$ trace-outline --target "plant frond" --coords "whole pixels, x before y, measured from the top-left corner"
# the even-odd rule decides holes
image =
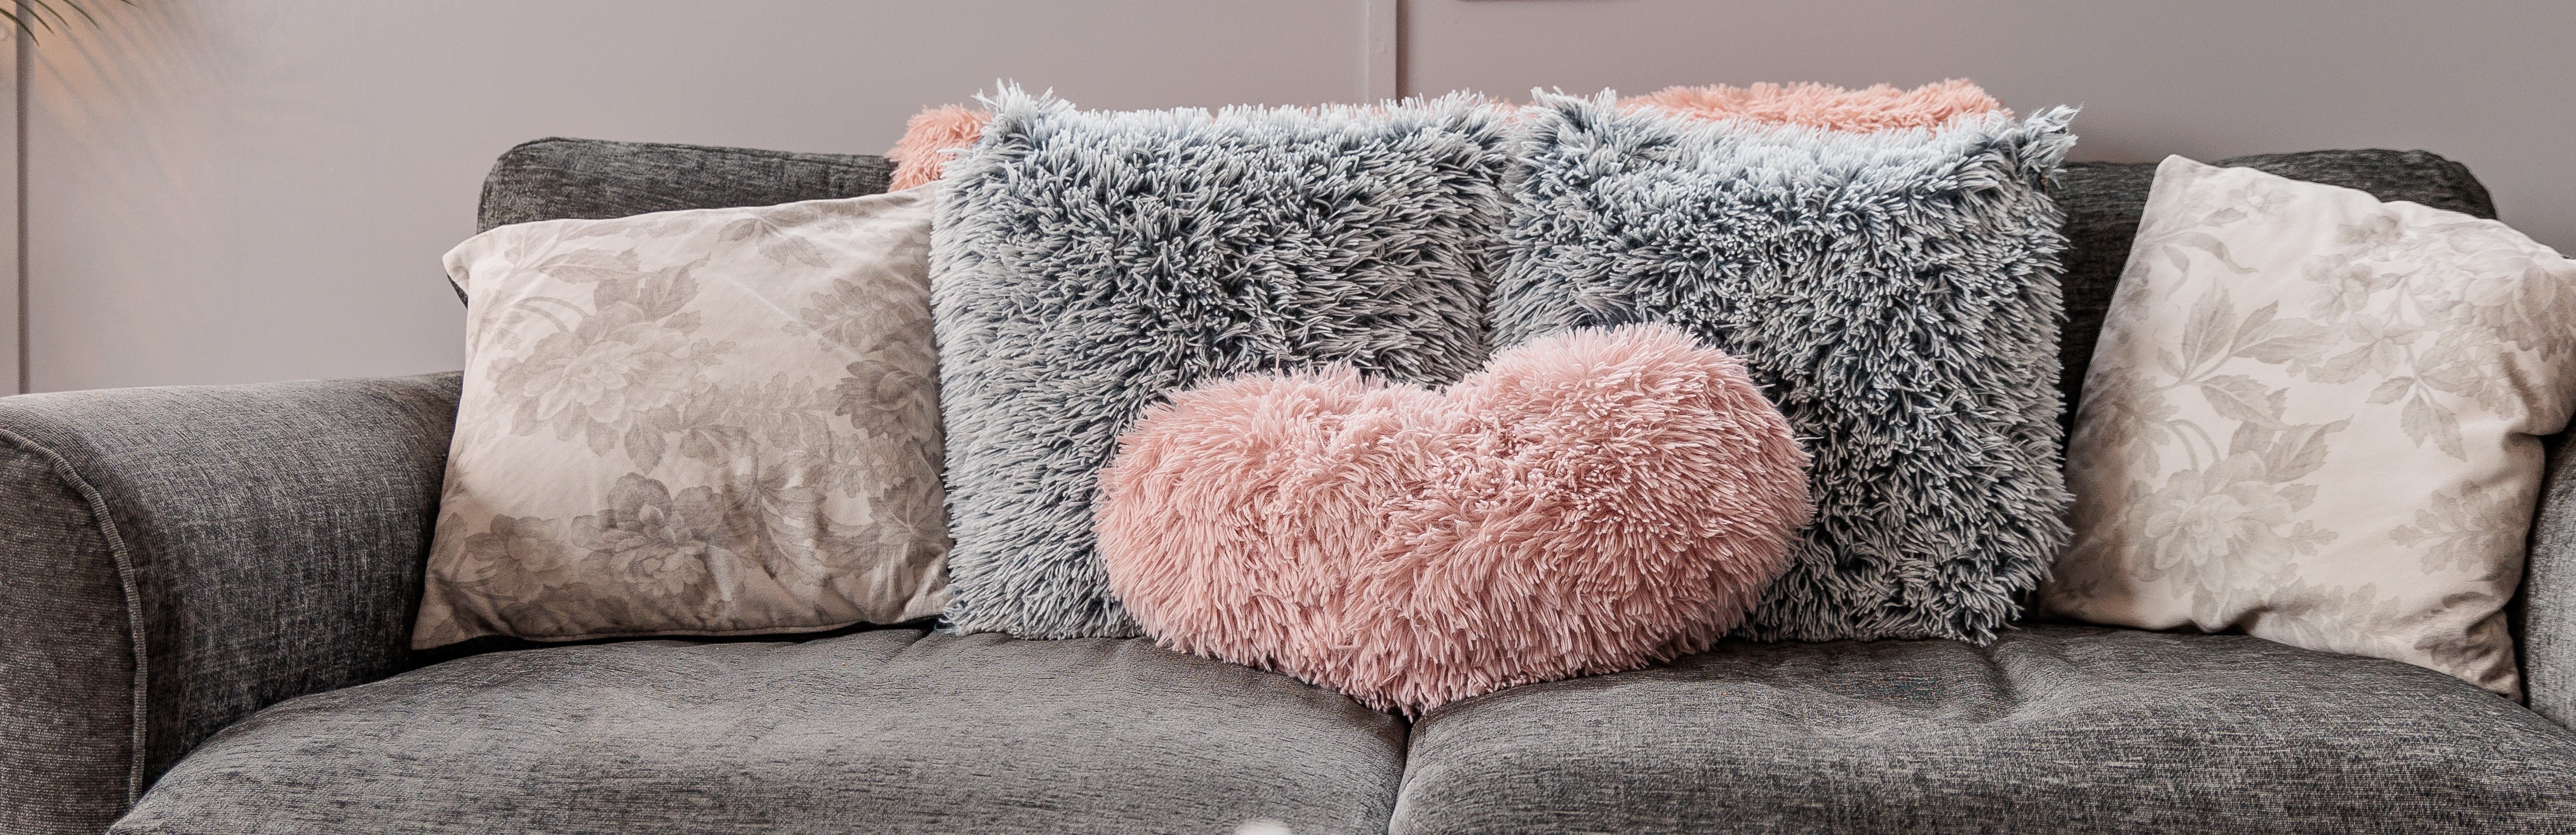
[[[5,20],[11,33],[22,31],[33,37],[39,32],[48,33],[63,31],[72,25],[71,16],[77,15],[85,24],[99,26],[99,20],[84,4],[86,0],[0,0],[0,20]],[[117,0],[127,6],[137,6],[136,0]]]

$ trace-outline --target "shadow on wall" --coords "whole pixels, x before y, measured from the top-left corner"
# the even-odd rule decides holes
[[[195,128],[195,120],[153,119],[150,114],[171,112],[171,107],[132,107],[128,101],[160,105],[186,103],[213,85],[208,82],[232,69],[217,60],[218,53],[198,33],[210,30],[201,21],[209,12],[221,12],[203,5],[157,2],[140,4],[108,3],[88,9],[95,22],[81,21],[41,34],[31,59],[32,93],[30,107],[74,135],[99,135],[115,121],[120,132],[146,137],[156,151],[149,158],[166,164],[141,169],[120,158],[116,176],[130,186],[167,187],[182,185],[176,173],[181,167],[167,162],[181,156],[181,148],[202,147],[208,137]],[[93,156],[81,162],[102,161],[104,157]]]
[[[113,150],[104,143],[79,142],[48,146],[43,160],[30,162],[17,188],[28,193],[69,165],[79,165],[83,179],[112,183],[123,193],[167,195],[204,186],[186,181],[187,159],[215,149],[203,118],[179,115],[206,112],[205,90],[221,88],[210,82],[238,69],[225,65],[201,34],[205,15],[225,13],[221,6],[149,1],[136,3],[88,3],[89,20],[75,19],[50,31],[39,29],[26,76],[18,79],[28,118],[59,126],[67,136],[118,136],[126,149],[140,143],[143,153]],[[156,269],[141,253],[181,248],[212,254],[220,234],[218,221],[199,211],[166,211],[162,204],[142,203],[117,206],[121,222],[147,224],[166,233],[149,240],[81,240],[82,258],[100,273],[138,275]],[[29,272],[20,278],[29,285],[22,360],[38,373],[21,385],[40,386],[47,322],[43,246],[22,238]],[[164,283],[165,290],[128,302],[137,307],[164,312],[183,310],[204,302],[185,283]],[[20,154],[34,156],[36,149],[20,146]]]

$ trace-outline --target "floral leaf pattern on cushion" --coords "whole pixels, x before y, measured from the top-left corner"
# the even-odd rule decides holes
[[[2410,524],[2401,525],[2390,532],[2390,539],[2398,545],[2422,549],[2422,567],[2427,573],[2488,567],[2487,556],[2501,551],[2521,549],[2528,534],[2528,508],[2517,507],[2510,491],[2481,491],[2467,484],[2435,493],[2429,506],[2416,512]]]
[[[501,227],[469,241],[448,256],[451,275],[470,296],[468,376],[414,646],[432,647],[487,634],[557,641],[606,636],[795,632],[929,617],[945,604],[946,535],[927,279],[929,224],[937,198],[924,190],[852,199]]]
[[[2576,389],[2564,362],[2576,333],[2576,264],[2495,222],[2243,169],[2219,169],[2176,157],[2163,163],[2089,374],[2068,455],[2076,536],[2041,595],[2046,608],[2091,621],[2154,628],[2234,629],[2304,647],[2406,660],[2512,696],[2520,689],[2502,606],[2512,593],[2541,476],[2538,436],[2563,430]]]

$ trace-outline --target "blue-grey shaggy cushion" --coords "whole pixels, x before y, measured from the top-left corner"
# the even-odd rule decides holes
[[[1643,110],[1619,110],[1605,97],[1544,96],[1523,117],[1530,134],[1495,288],[1494,341],[1500,347],[1561,329],[1641,320],[1674,324],[1744,361],[1810,449],[1815,517],[1792,563],[1737,634],[1752,638],[1817,640],[1939,637],[1986,641],[2018,612],[2016,594],[2034,588],[2066,539],[2058,378],[2060,214],[2042,189],[2073,142],[2066,108],[2018,122],[2005,113],[1960,118],[1938,129],[1857,133],[1681,119]]]
[[[977,146],[947,169],[944,198],[934,226],[931,267],[946,441],[953,597],[943,616],[952,630],[1050,638],[1140,634],[1109,590],[1091,528],[1096,472],[1113,458],[1116,438],[1152,403],[1199,382],[1240,373],[1347,364],[1367,374],[1419,384],[1446,384],[1478,368],[1487,354],[1488,261],[1503,221],[1512,142],[1500,114],[1464,96],[1385,107],[1084,112],[1060,101],[1007,89],[987,102],[994,115]]]

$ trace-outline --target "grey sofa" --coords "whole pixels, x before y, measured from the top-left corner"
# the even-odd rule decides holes
[[[1274,819],[1295,832],[2576,832],[2576,611],[2576,483],[2555,458],[2517,622],[2531,697],[2527,707],[2404,663],[2309,652],[2242,636],[2169,634],[2031,622],[1984,648],[1949,641],[1727,645],[1658,669],[1513,689],[1446,707],[1409,724],[1279,676],[1118,640],[1035,642],[898,627],[769,640],[620,642],[546,647],[488,639],[424,654],[406,650],[459,386],[448,376],[82,392],[0,398],[0,833],[564,832],[1230,832],[1249,819]],[[861,195],[883,189],[888,168],[879,158],[547,139],[511,150],[492,171],[481,224]],[[2146,194],[2150,165],[2075,164],[2058,191],[2070,215],[2068,389],[2080,378]],[[2430,154],[2356,150],[2230,161],[2482,215],[2493,208],[2466,169]]]

